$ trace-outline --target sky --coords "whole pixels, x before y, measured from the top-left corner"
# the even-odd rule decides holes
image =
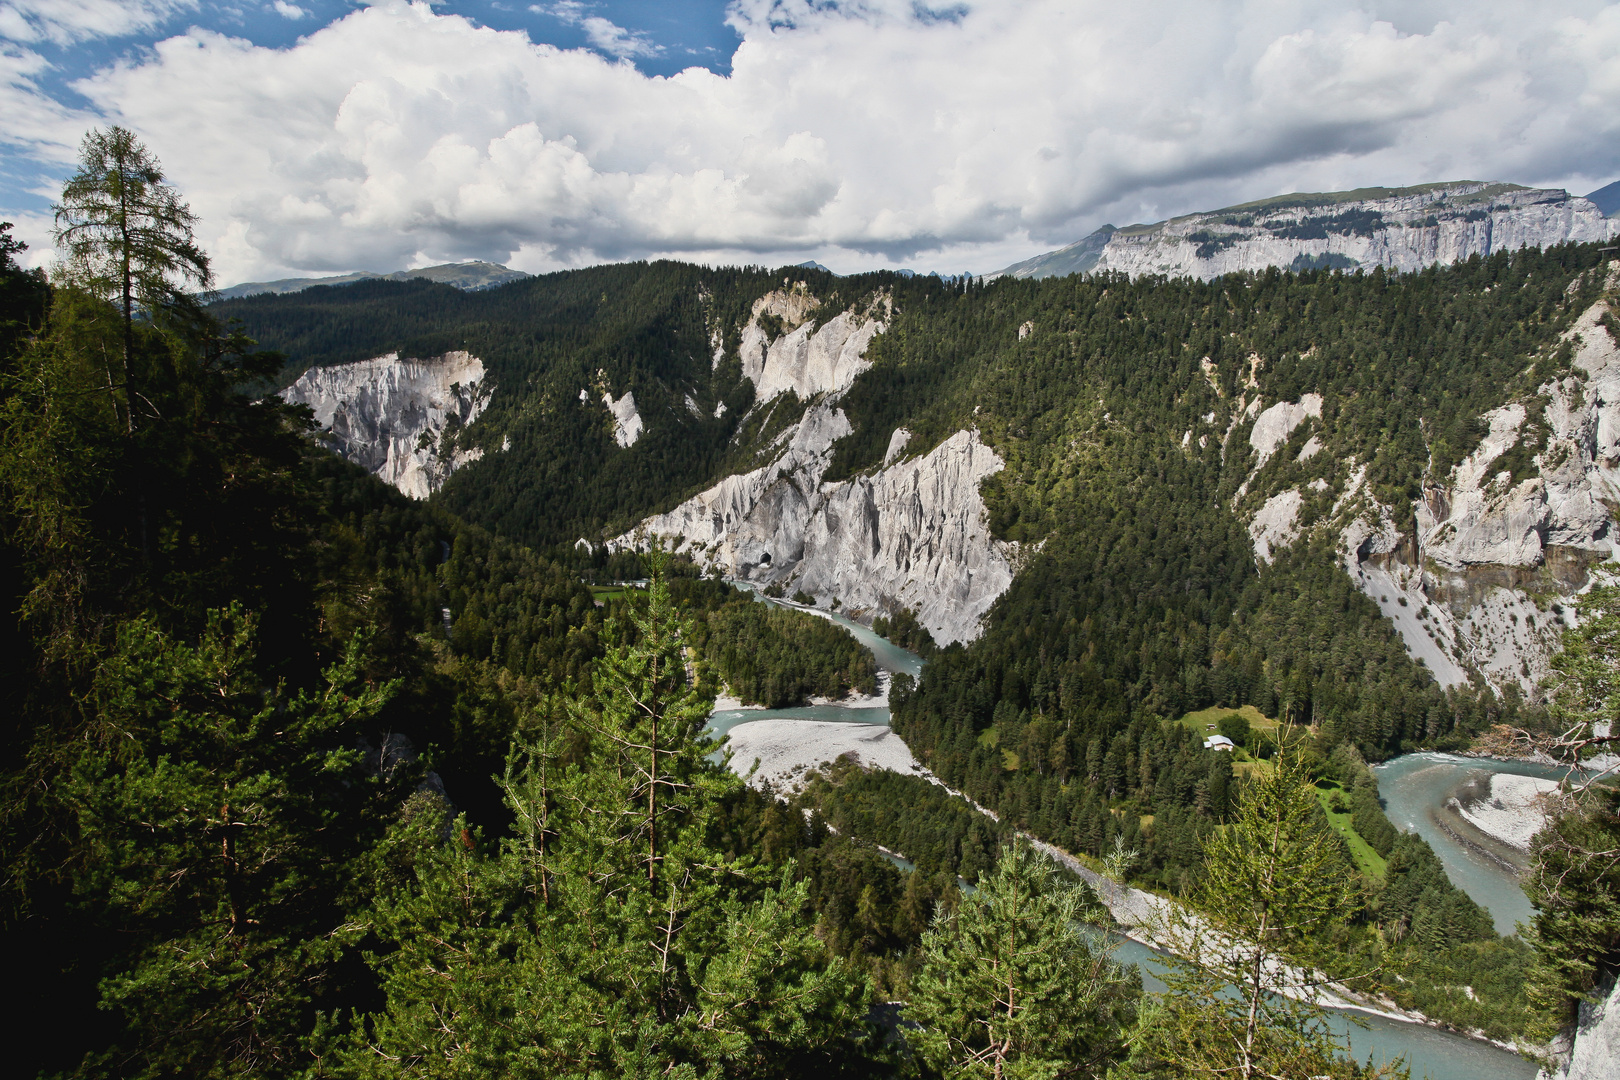
[[[1620,0],[1376,0],[1345,4],[1291,0],[464,0],[0,0],[0,219],[14,221],[35,265],[50,260],[50,208],[88,130],[120,123],[144,140],[193,209],[220,284],[483,259],[534,272],[646,257],[774,266],[814,259],[844,274],[887,266],[980,274],[1079,239],[1100,225],[1145,222],[1282,193],[1474,178],[1562,188],[1581,195],[1620,178]]]

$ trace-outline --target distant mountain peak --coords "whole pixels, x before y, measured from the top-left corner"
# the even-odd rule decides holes
[[[222,300],[269,293],[274,294],[294,293],[316,286],[335,286],[373,280],[399,281],[425,279],[467,291],[490,288],[532,276],[499,264],[474,260],[387,273],[360,272],[326,277],[289,278],[265,282],[249,282],[236,285],[219,291],[216,298]]]
[[[1613,218],[1620,210],[1620,181],[1616,181],[1588,194],[1585,198],[1597,205],[1606,217]]]
[[[1373,187],[1337,192],[1291,193],[1147,224],[1102,227],[1079,242],[1008,267],[994,275],[1037,278],[1087,272],[1117,271],[1129,274],[1210,279],[1229,273],[1277,267],[1295,271],[1382,266],[1402,272],[1520,247],[1607,240],[1620,234],[1620,219],[1604,218],[1604,205],[1620,204],[1620,184],[1594,192],[1590,201],[1559,189],[1534,189],[1515,184],[1485,181],[1453,181],[1398,188]]]

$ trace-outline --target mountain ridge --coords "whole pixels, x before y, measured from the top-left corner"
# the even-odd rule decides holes
[[[1559,189],[1535,189],[1503,182],[1447,181],[1400,188],[1371,187],[1335,192],[1289,193],[1150,223],[1102,227],[1074,244],[1011,265],[989,276],[1032,278],[1105,271],[1209,279],[1239,270],[1384,268],[1410,271],[1506,249],[1611,239],[1620,234],[1620,220],[1605,217],[1605,206]],[[1612,185],[1591,194],[1605,198],[1613,188],[1620,203],[1620,187]]]
[[[299,292],[312,287],[348,285],[366,281],[390,281],[427,280],[469,291],[491,288],[533,276],[501,265],[482,261],[470,261],[461,263],[449,263],[388,273],[360,272],[326,277],[288,278],[262,282],[245,282],[217,291],[215,301],[267,294],[279,295]]]

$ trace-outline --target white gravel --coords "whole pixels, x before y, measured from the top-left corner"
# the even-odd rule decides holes
[[[865,767],[920,774],[924,771],[901,739],[886,727],[864,724],[773,718],[739,724],[728,732],[727,745],[732,752],[731,767],[739,775],[747,777],[757,759],[758,767],[750,781],[757,786],[767,782],[780,791],[800,786],[806,774],[822,764],[851,754]]]
[[[1498,772],[1491,777],[1489,798],[1458,807],[1460,815],[1483,832],[1522,851],[1529,852],[1531,839],[1544,825],[1546,795],[1559,787],[1555,781]]]

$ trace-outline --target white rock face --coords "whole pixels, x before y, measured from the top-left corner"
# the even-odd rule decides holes
[[[620,447],[627,448],[634,445],[643,430],[643,422],[637,410],[632,391],[627,391],[617,401],[608,393],[604,392],[603,400],[613,417],[615,426],[614,435],[615,441]]]
[[[910,431],[902,427],[893,432],[882,463],[886,466],[892,462],[903,452],[911,437]]]
[[[457,467],[482,455],[478,450],[454,451],[447,457],[440,457],[441,436],[448,424],[468,425],[480,415],[489,400],[481,360],[458,350],[432,359],[401,358],[395,353],[358,363],[309,369],[281,395],[286,401],[309,405],[337,451],[413,498],[427,498]]]
[[[1259,414],[1250,433],[1250,442],[1258,454],[1257,468],[1263,465],[1290,436],[1295,429],[1308,417],[1321,418],[1324,398],[1318,393],[1306,393],[1298,403],[1280,402],[1269,407]]]
[[[1544,676],[1568,616],[1541,607],[1526,586],[1536,583],[1535,593],[1572,593],[1585,585],[1588,566],[1612,559],[1614,524],[1608,507],[1620,503],[1620,347],[1598,322],[1608,308],[1601,301],[1581,315],[1565,337],[1575,347],[1574,374],[1543,384],[1547,446],[1535,458],[1540,474],[1513,482],[1498,460],[1523,438],[1532,417],[1522,402],[1501,406],[1481,418],[1489,427],[1479,447],[1441,479],[1431,480],[1411,511],[1417,534],[1398,526],[1392,509],[1378,505],[1362,488],[1363,470],[1350,483],[1340,505],[1362,507],[1340,536],[1346,569],[1394,622],[1412,654],[1424,660],[1443,686],[1464,682],[1471,667],[1499,688],[1513,682],[1529,694]],[[1280,534],[1257,515],[1251,536],[1264,529],[1273,550]]]
[[[678,547],[706,566],[718,566],[726,575],[768,584],[779,580],[828,604],[836,597],[845,610],[912,608],[941,645],[978,636],[981,616],[1011,583],[1016,546],[991,538],[979,482],[1002,468],[1004,462],[971,431],[959,431],[928,454],[841,483],[822,484],[834,441],[852,430],[842,410],[824,404],[811,407],[776,461],[750,473],[729,477],[669,513],[646,520],[636,532],[680,539]],[[619,547],[636,543],[635,531],[612,542]]]
[[[1378,197],[1312,206],[1284,199],[1184,217],[1150,226],[1135,226],[1112,233],[1093,270],[1210,278],[1233,272],[1293,266],[1296,260],[1315,260],[1315,265],[1384,266],[1405,272],[1518,247],[1604,240],[1620,235],[1620,219],[1606,219],[1595,204],[1560,190],[1528,189],[1512,185],[1463,182],[1387,192]]]
[[[789,290],[777,290],[757,300],[742,334],[740,352],[743,374],[756,385],[756,400],[762,403],[791,390],[803,401],[821,393],[840,393],[847,390],[857,376],[871,365],[863,356],[872,338],[885,328],[879,320],[848,311],[835,315],[818,329],[807,321],[819,303],[800,286]],[[761,315],[775,315],[791,330],[771,342],[760,324]]]
[[[1297,489],[1291,489],[1270,497],[1251,522],[1249,530],[1257,559],[1269,564],[1273,559],[1273,549],[1289,545],[1298,536],[1297,519],[1298,513],[1303,504],[1303,494]]]
[[[1610,986],[1608,993],[1595,1001],[1582,1002],[1579,1006],[1576,1027],[1568,1036],[1572,1040],[1566,1061],[1562,1067],[1550,1073],[1544,1070],[1539,1076],[1548,1080],[1610,1080],[1620,1074],[1620,982]]]

